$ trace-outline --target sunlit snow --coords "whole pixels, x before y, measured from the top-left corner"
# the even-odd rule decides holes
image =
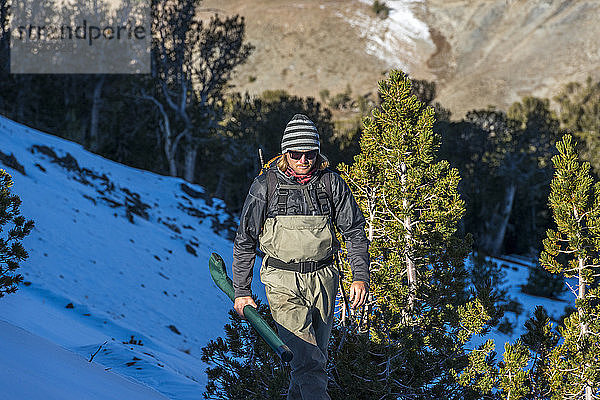
[[[408,60],[418,56],[416,43],[420,41],[428,43],[434,48],[427,24],[415,15],[415,10],[424,8],[424,0],[389,0],[384,3],[390,8],[389,17],[382,19],[370,13],[357,9],[348,16],[338,12],[338,16],[345,18],[351,25],[358,28],[363,38],[367,41],[366,50],[367,54],[373,55],[387,63],[389,67],[398,68],[409,72]],[[359,1],[371,6],[374,1],[368,0]]]

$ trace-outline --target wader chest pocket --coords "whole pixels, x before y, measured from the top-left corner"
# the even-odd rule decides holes
[[[335,252],[333,230],[328,216],[324,215],[280,215],[266,220],[259,238],[261,250],[267,255],[278,259],[284,262],[319,261],[328,257]]]

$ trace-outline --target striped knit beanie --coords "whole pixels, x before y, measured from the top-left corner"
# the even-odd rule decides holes
[[[281,152],[284,153],[290,150],[297,151],[301,151],[320,150],[319,134],[315,125],[306,115],[300,114],[296,114],[288,123],[285,128],[281,144]]]

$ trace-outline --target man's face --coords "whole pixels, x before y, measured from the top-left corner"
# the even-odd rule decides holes
[[[308,173],[312,169],[315,164],[318,153],[318,150],[304,151],[294,151],[290,150],[285,153],[287,162],[294,172],[303,175]]]

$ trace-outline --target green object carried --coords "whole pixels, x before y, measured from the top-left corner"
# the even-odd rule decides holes
[[[269,325],[265,322],[254,307],[247,305],[243,311],[245,317],[248,321],[256,330],[265,341],[280,357],[285,362],[289,362],[293,358],[293,354],[289,348],[282,341]],[[224,260],[216,253],[212,253],[209,262],[209,268],[211,276],[218,287],[233,301],[235,301],[234,291],[231,279],[227,275]]]

